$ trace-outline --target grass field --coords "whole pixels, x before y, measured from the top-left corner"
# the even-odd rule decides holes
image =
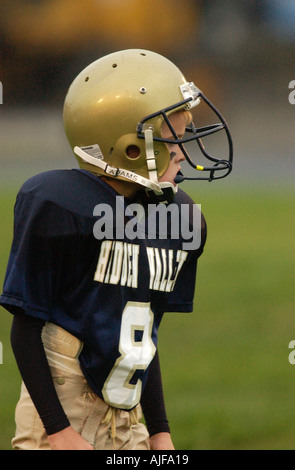
[[[295,339],[294,306],[295,255],[294,250],[294,190],[280,187],[263,190],[254,185],[247,188],[226,189],[227,184],[203,185],[194,200],[201,204],[208,223],[208,239],[205,251],[199,263],[195,312],[191,314],[167,314],[160,330],[159,347],[167,406],[174,442],[177,449],[293,449],[295,445],[295,404],[294,400],[295,368],[288,361],[290,340]],[[14,430],[14,409],[19,393],[20,378],[12,354],[9,341],[10,315],[1,309],[0,340],[3,346],[3,363],[0,367],[0,449],[10,449],[10,440]],[[0,196],[1,230],[0,260],[2,285],[11,240],[14,191],[1,191]]]

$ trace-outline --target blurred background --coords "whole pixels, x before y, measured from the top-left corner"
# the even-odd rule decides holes
[[[160,53],[176,63],[189,81],[193,81],[224,114],[230,127],[234,143],[234,170],[226,180],[184,186],[202,206],[209,227],[207,248],[199,264],[195,313],[191,315],[166,315],[160,334],[160,350],[168,413],[177,449],[270,449],[295,447],[295,409],[293,397],[295,369],[288,361],[289,342],[295,338],[294,311],[294,132],[295,106],[289,102],[289,83],[295,79],[295,4],[293,0],[151,0],[144,2],[136,0],[2,0],[0,4],[0,81],[3,87],[0,102],[0,279],[2,287],[12,236],[13,205],[18,188],[30,176],[48,169],[77,167],[64,134],[62,119],[63,100],[70,83],[85,66],[102,55],[126,48],[144,48]],[[20,379],[9,344],[10,314],[0,309],[0,340],[3,346],[3,362],[0,366],[0,449],[9,449],[14,426],[13,415],[19,392]]]

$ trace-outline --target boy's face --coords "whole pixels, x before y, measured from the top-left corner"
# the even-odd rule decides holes
[[[176,187],[175,179],[176,175],[181,169],[180,164],[185,158],[179,146],[174,144],[166,144],[170,153],[170,163],[165,173],[158,181],[173,183]],[[187,117],[185,112],[178,112],[171,115],[169,119],[178,137],[179,138],[183,138],[187,124]],[[175,139],[171,132],[167,124],[164,122],[162,126],[162,137],[170,139]]]

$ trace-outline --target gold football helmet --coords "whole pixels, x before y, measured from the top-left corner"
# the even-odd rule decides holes
[[[189,179],[205,179],[209,181],[222,178],[229,174],[232,168],[232,141],[226,121],[214,106],[192,82],[188,82],[178,68],[168,59],[156,53],[145,50],[131,49],[112,53],[95,61],[88,66],[75,78],[68,91],[64,105],[64,124],[67,137],[81,168],[94,173],[137,183],[159,196],[163,193],[163,188],[169,187],[175,191],[175,185],[158,181],[165,172],[170,162],[170,156],[167,143],[179,145],[190,166],[201,172],[202,176],[188,178],[181,174],[177,176],[176,183]],[[181,140],[177,136],[169,119],[170,114],[180,110],[190,110],[199,104],[202,99],[218,117],[219,123],[196,128],[193,122],[187,128],[187,133]],[[208,153],[202,141],[202,138],[221,130],[225,131],[228,145],[228,159],[216,158]],[[197,142],[199,148],[207,159],[214,163],[208,167],[194,163],[184,145],[192,141]],[[165,120],[174,137],[173,141],[164,139],[161,134],[161,126]]]

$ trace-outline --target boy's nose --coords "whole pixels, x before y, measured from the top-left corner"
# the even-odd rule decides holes
[[[170,152],[170,160],[175,159],[177,163],[182,161],[185,160],[185,157],[180,148],[178,151],[174,151]]]

